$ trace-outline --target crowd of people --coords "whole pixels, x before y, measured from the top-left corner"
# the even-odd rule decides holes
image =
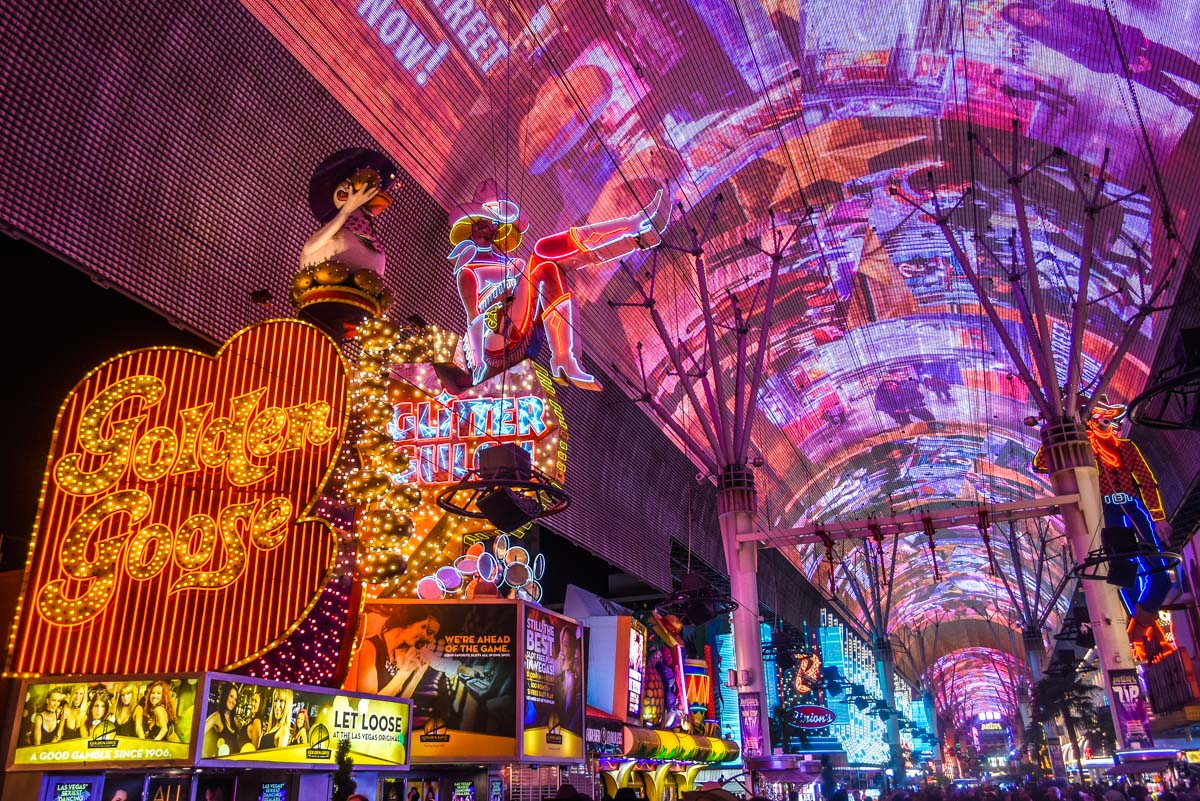
[[[879,801],[1200,801],[1200,779],[1193,778],[1182,782],[1164,784],[1159,791],[1142,784],[1123,780],[1110,783],[1082,784],[1053,780],[1020,784],[979,784],[967,787],[896,788],[879,796]],[[741,797],[722,789],[703,789],[683,794],[683,801],[741,801]],[[864,790],[839,788],[824,796],[826,801],[866,801]],[[772,801],[765,796],[749,796],[745,801]]]
[[[1185,783],[1164,785],[1162,789],[1155,791],[1143,784],[1124,781],[1109,783],[1084,784],[1050,781],[1003,786],[988,784],[945,790],[938,788],[914,790],[900,789],[883,795],[880,801],[1200,801],[1200,786],[1195,779]],[[835,793],[828,801],[852,801],[849,795]]]

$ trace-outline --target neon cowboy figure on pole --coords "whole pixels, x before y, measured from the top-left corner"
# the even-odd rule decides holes
[[[537,240],[528,261],[511,256],[521,244],[527,226],[516,203],[500,199],[485,199],[453,223],[450,234],[453,249],[448,257],[452,261],[459,292],[469,320],[465,343],[470,385],[476,385],[537,354],[544,338],[550,349],[550,373],[557,382],[600,391],[601,385],[579,362],[578,308],[563,274],[658,246],[670,215],[670,202],[661,189],[646,208],[631,216],[568,229]],[[449,384],[446,370],[438,373]],[[460,392],[467,386],[454,387],[446,388]]]
[[[1088,438],[1095,455],[1103,501],[1104,522],[1106,526],[1133,529],[1140,544],[1150,546],[1156,551],[1163,551],[1162,539],[1170,539],[1170,533],[1156,478],[1137,445],[1129,439],[1118,436],[1127,409],[1126,405],[1109,403],[1106,396],[1101,396],[1086,423]],[[1143,565],[1136,589],[1121,588],[1120,595],[1127,611],[1146,626],[1157,620],[1157,613],[1171,589],[1171,573],[1165,570],[1145,570]],[[1040,449],[1034,460],[1035,471],[1045,472],[1044,460]]]

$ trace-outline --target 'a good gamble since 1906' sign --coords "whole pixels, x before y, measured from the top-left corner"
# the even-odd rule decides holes
[[[215,357],[176,348],[152,348],[124,354],[99,366],[77,386],[60,409],[7,670],[59,674],[195,671],[225,668],[245,662],[287,634],[313,602],[331,570],[337,546],[326,523],[306,517],[332,468],[348,426],[346,366],[335,343],[313,326],[294,320],[276,320],[250,327],[233,336]]]

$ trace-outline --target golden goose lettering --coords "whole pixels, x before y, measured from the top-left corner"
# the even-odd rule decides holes
[[[264,407],[265,387],[234,396],[219,410],[218,401],[179,410],[173,426],[147,427],[153,408],[169,396],[170,388],[157,376],[139,375],[120,380],[98,394],[85,408],[75,432],[59,432],[69,444],[51,472],[53,482],[71,496],[94,499],[72,519],[57,556],[60,568],[69,578],[50,581],[36,594],[37,609],[46,620],[62,625],[79,624],[101,613],[112,600],[120,577],[136,582],[163,576],[171,594],[188,590],[212,590],[230,585],[245,573],[249,549],[272,550],[282,544],[295,511],[291,499],[267,491],[258,496],[232,492],[229,504],[183,517],[172,509],[156,509],[155,489],[171,500],[174,492],[219,494],[224,484],[238,489],[266,482],[278,471],[271,459],[285,453],[325,445],[338,434],[329,403],[317,401],[286,407]],[[164,500],[162,507],[178,505]]]

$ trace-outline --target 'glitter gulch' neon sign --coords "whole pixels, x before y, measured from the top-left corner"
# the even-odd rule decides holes
[[[389,436],[409,456],[410,464],[401,480],[422,484],[452,483],[462,478],[475,463],[475,454],[478,449],[501,443],[516,443],[528,451],[537,463],[539,443],[546,437],[554,423],[548,419],[546,402],[540,397],[530,395],[501,398],[486,397],[462,399],[444,393],[438,397],[420,401],[406,401],[395,405],[393,418],[388,427]]]

